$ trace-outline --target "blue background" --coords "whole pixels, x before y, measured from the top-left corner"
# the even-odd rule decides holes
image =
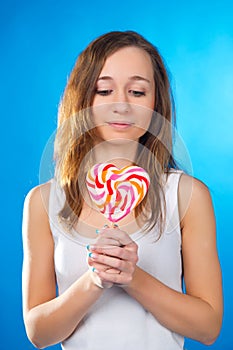
[[[225,307],[223,327],[219,340],[208,349],[229,350],[233,348],[231,324],[233,310],[232,285],[232,262],[231,255],[233,240],[232,236],[233,150],[233,27],[232,20],[233,6],[231,1],[198,1],[193,2],[181,1],[135,1],[110,2],[104,0],[100,2],[59,0],[35,1],[10,1],[0,4],[1,62],[0,66],[1,158],[1,245],[0,312],[1,332],[0,349],[5,350],[21,350],[34,349],[26,337],[22,320],[21,303],[21,276],[22,254],[21,229],[22,208],[25,195],[33,187],[39,183],[40,160],[47,141],[55,129],[58,103],[70,72],[77,56],[93,38],[110,30],[136,30],[156,45],[165,59],[172,74],[172,83],[177,106],[178,130],[188,149],[192,162],[193,174],[207,184],[211,191],[216,212],[218,247],[222,268],[225,299]],[[190,350],[208,348],[188,339],[185,346]]]

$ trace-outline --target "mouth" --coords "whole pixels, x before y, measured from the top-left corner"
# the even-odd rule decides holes
[[[126,129],[131,127],[135,124],[129,122],[121,121],[110,121],[112,122],[107,122],[108,125],[116,129]]]

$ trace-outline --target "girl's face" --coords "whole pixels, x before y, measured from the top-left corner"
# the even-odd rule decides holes
[[[151,121],[155,100],[155,92],[153,68],[150,57],[145,51],[136,47],[131,46],[120,49],[108,57],[101,72],[97,82],[96,91],[93,103],[93,120],[101,139],[110,141],[118,139],[131,140],[137,141],[148,129]]]

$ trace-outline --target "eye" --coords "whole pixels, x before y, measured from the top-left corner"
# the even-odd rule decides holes
[[[145,92],[144,91],[130,90],[129,91],[134,97],[138,97],[145,96]]]
[[[111,94],[113,90],[109,90],[111,89],[107,90],[103,89],[105,90],[96,90],[96,94],[98,94],[102,96],[107,96]]]

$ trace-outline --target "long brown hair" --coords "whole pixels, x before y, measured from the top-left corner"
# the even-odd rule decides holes
[[[154,110],[157,116],[152,118],[150,127],[140,139],[139,144],[143,146],[138,148],[137,164],[145,168],[150,175],[151,183],[148,193],[144,199],[135,210],[135,217],[144,220],[146,232],[157,224],[164,222],[165,206],[163,186],[164,174],[167,174],[169,169],[176,167],[172,152],[172,126],[175,116],[173,99],[166,67],[157,48],[136,32],[130,31],[115,31],[103,35],[92,42],[79,56],[71,73],[60,104],[58,126],[55,144],[56,175],[59,185],[65,190],[66,202],[60,213],[60,217],[71,227],[80,215],[83,205],[83,198],[80,187],[85,186],[85,172],[82,167],[83,161],[94,145],[94,132],[89,111],[92,105],[96,89],[96,83],[106,60],[111,54],[124,47],[133,46],[146,51],[150,56],[154,72],[155,88],[155,97]]]

